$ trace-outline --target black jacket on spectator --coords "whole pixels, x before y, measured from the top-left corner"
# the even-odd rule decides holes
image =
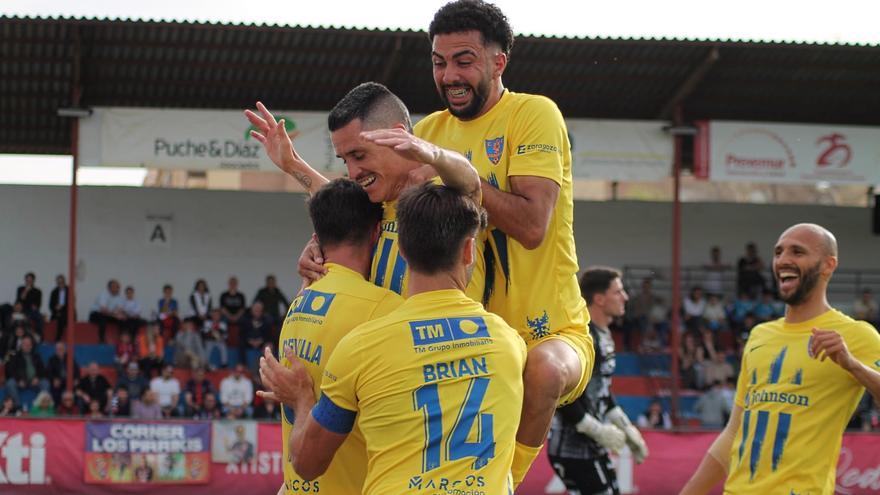
[[[143,391],[149,388],[149,382],[143,375],[139,375],[133,379],[129,378],[128,373],[121,375],[117,380],[116,388],[123,387],[127,389],[130,397],[134,397],[136,398],[141,397]]]
[[[97,375],[96,377],[86,376],[80,380],[78,388],[81,390],[93,400],[98,400],[102,411],[107,405],[107,391],[111,389],[111,386],[105,377],[101,375]]]
[[[7,362],[6,367],[6,379],[12,378],[17,381],[22,380],[26,380],[26,360],[25,355],[22,351],[18,351],[11,356]],[[38,352],[35,350],[31,352],[31,357],[33,365],[37,378],[43,379],[47,378],[46,368]]]
[[[66,372],[67,374],[66,358],[60,358],[56,355],[52,355],[49,359],[48,364],[48,379],[51,381],[58,377],[62,382],[62,384],[66,383]],[[73,365],[74,373],[74,381],[76,382],[80,377],[80,369],[77,363],[74,361]]]
[[[69,291],[66,285],[65,288],[67,294],[64,305],[56,311],[55,307],[59,304],[61,289],[57,287],[52,290],[50,294],[49,305],[49,311],[52,320],[57,320],[66,316],[69,299]]]
[[[281,323],[281,305],[286,310],[289,305],[289,302],[284,294],[277,288],[271,289],[264,287],[257,292],[254,301],[258,301],[263,302],[265,313],[271,317],[273,323]]]
[[[272,324],[271,319],[268,315],[264,314],[258,319],[251,315],[245,316],[240,324],[240,347],[244,348],[249,347],[248,340],[253,339],[262,339],[264,343],[269,342],[271,337]]]
[[[42,293],[40,289],[33,287],[26,296],[22,297],[25,287],[26,286],[18,286],[16,293],[16,302],[21,302],[24,310],[28,310],[39,311],[42,304]]]
[[[186,384],[184,391],[192,393],[194,402],[201,407],[203,403],[205,394],[210,393],[217,394],[212,384],[208,379],[204,379],[200,384],[194,378],[190,378]]]

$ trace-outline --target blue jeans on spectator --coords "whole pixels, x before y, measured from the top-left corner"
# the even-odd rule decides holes
[[[50,384],[47,379],[40,379],[37,388],[29,384],[22,388],[19,387],[17,381],[13,378],[8,378],[6,384],[6,392],[7,396],[12,398],[14,402],[18,407],[22,407],[20,396],[21,391],[32,390],[35,392],[44,391],[49,392]]]

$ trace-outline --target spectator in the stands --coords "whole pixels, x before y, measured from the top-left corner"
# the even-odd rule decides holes
[[[228,323],[221,315],[221,310],[214,307],[202,326],[201,331],[204,344],[205,358],[206,363],[210,363],[211,358],[214,350],[218,351],[222,368],[226,368],[228,363],[227,343],[228,331]],[[209,364],[212,369],[215,367]]]
[[[162,368],[162,372],[161,376],[152,379],[150,383],[150,389],[156,393],[157,397],[158,403],[162,411],[162,416],[166,418],[171,417],[178,404],[181,391],[181,387],[179,381],[173,375],[174,368],[170,365],[167,365]]]
[[[194,409],[198,410],[203,407],[205,396],[209,393],[214,393],[215,391],[211,381],[206,378],[205,369],[203,366],[195,369],[192,377],[187,382],[185,388],[185,392],[190,394],[190,400]]]
[[[149,388],[149,382],[145,376],[141,374],[139,366],[136,362],[130,362],[126,367],[125,373],[120,376],[117,380],[117,389],[121,387],[127,389],[129,398],[136,398],[141,397],[143,390]]]
[[[702,326],[704,322],[704,314],[707,303],[701,287],[697,286],[691,288],[689,296],[683,300],[682,307],[685,327],[689,330],[695,330]]]
[[[72,416],[74,417],[82,415],[82,411],[80,407],[77,403],[73,392],[65,390],[61,395],[58,407],[56,409],[56,416]]]
[[[195,415],[194,419],[209,420],[218,419],[222,419],[223,415],[222,411],[218,402],[217,395],[214,393],[206,393],[204,399],[204,403],[200,410]]]
[[[860,298],[856,299],[853,304],[853,317],[858,320],[862,320],[870,323],[876,327],[880,324],[880,307],[874,297],[871,289],[866,287],[863,290]]]
[[[228,410],[233,407],[240,407],[245,408],[250,406],[254,397],[253,383],[245,374],[245,367],[241,364],[237,364],[230,375],[223,379],[220,384],[220,400],[223,407]]]
[[[258,301],[262,303],[266,315],[270,318],[271,324],[276,325],[280,325],[282,321],[282,315],[286,313],[290,302],[277,286],[277,282],[275,276],[270,274],[265,279],[266,286],[259,289],[254,299],[254,304]]]
[[[649,325],[646,330],[640,342],[639,352],[643,354],[652,354],[662,352],[663,348],[663,343],[653,325]]]
[[[706,360],[703,365],[703,372],[705,383],[710,384],[716,382],[723,384],[735,376],[735,371],[731,363],[727,361],[726,353],[719,351],[713,349],[710,353],[710,359]]]
[[[21,348],[12,354],[7,361],[5,371],[7,396],[12,397],[17,406],[22,406],[21,393],[28,391],[36,393],[40,391],[49,391],[50,385],[47,372],[43,362],[35,347],[33,338],[26,334],[21,340]]]
[[[730,415],[730,410],[727,405],[722,388],[722,382],[714,381],[711,385],[710,389],[703,393],[696,402],[694,409],[699,415],[702,426],[706,428],[720,428],[724,426],[726,419]]]
[[[108,416],[113,417],[123,417],[123,418],[131,416],[131,412],[132,405],[127,387],[117,386],[110,403],[107,413]]]
[[[627,349],[633,349],[631,332],[635,331],[640,336],[642,336],[650,323],[650,313],[656,297],[652,291],[652,279],[648,277],[642,280],[640,292],[629,299],[626,306],[626,318],[629,323],[626,327],[624,334],[624,343]]]
[[[122,329],[128,332],[132,336],[136,335],[139,328],[145,324],[142,313],[142,307],[139,301],[135,300],[135,289],[131,286],[127,286],[125,290],[125,299],[123,305],[123,312],[125,318],[123,322]]]
[[[89,404],[92,402],[97,402],[99,411],[103,411],[106,407],[112,395],[112,388],[109,382],[104,376],[100,374],[100,369],[97,363],[93,361],[86,367],[86,375],[80,379],[77,391],[78,396],[87,407],[87,411],[91,411]]]
[[[31,322],[25,313],[21,302],[15,302],[11,307],[7,320],[6,326],[14,330],[16,326],[21,326],[25,328],[27,332],[33,335]]]
[[[149,378],[153,376],[155,371],[160,369],[164,363],[164,341],[163,337],[160,333],[158,324],[154,323],[149,323],[141,332],[138,336],[136,341],[140,368],[142,370],[145,377]]]
[[[671,324],[670,323],[671,312],[669,308],[662,297],[655,296],[651,307],[648,316],[649,325],[654,328],[662,342],[669,342],[669,336]]]
[[[99,295],[92,307],[91,312],[89,317],[89,321],[97,325],[99,333],[99,341],[105,342],[105,335],[107,324],[114,324],[120,329],[126,318],[123,308],[125,301],[120,292],[120,285],[117,280],[112,279],[108,281],[106,289]]]
[[[270,341],[271,335],[271,319],[264,312],[263,304],[259,301],[255,301],[252,306],[250,311],[241,322],[240,326],[239,339],[240,354],[243,362],[247,359],[247,351],[252,350],[261,351],[265,344]],[[259,353],[255,356],[251,356],[251,360],[258,359]],[[253,367],[253,363],[247,361],[248,367]]]
[[[174,363],[176,367],[194,369],[203,365],[205,361],[204,357],[205,353],[201,335],[195,328],[200,322],[195,316],[184,320],[181,329],[175,337],[174,348]]]
[[[238,291],[238,279],[234,276],[229,278],[228,283],[228,289],[221,294],[219,301],[220,310],[223,317],[227,323],[237,324],[244,315],[247,309],[245,295]]]
[[[21,412],[21,408],[17,406],[13,398],[8,396],[3,399],[2,405],[0,405],[0,417],[12,417],[19,416]]]
[[[654,399],[649,405],[648,409],[638,416],[637,421],[639,428],[663,429],[668,430],[672,428],[672,423],[670,415],[665,411],[660,400]]]
[[[751,298],[755,298],[765,289],[766,285],[763,273],[764,267],[764,263],[758,254],[757,248],[754,243],[747,243],[745,255],[740,257],[737,264],[737,293],[746,292]]]
[[[41,391],[34,400],[33,405],[27,414],[32,417],[37,417],[50,418],[56,415],[54,402],[50,393],[45,391]]]
[[[116,346],[116,352],[114,358],[119,374],[120,373],[124,372],[129,363],[135,361],[137,358],[137,352],[131,336],[128,332],[122,332],[119,336],[119,341]]]
[[[87,409],[86,418],[91,419],[103,419],[105,416],[103,408],[101,408],[99,401],[92,401],[87,404]]]
[[[228,408],[227,409],[226,414],[224,418],[229,421],[233,421],[240,420],[247,418],[247,412],[245,408],[241,406],[233,406]]]
[[[748,292],[740,291],[737,297],[730,305],[728,311],[730,326],[734,331],[739,332],[748,331],[745,327],[745,320],[748,314],[753,314],[757,302],[751,297]]]
[[[48,378],[50,382],[50,388],[53,398],[60,405],[63,393],[66,388],[67,374],[67,348],[65,342],[55,342],[55,353],[49,358],[48,365]],[[80,377],[80,368],[74,359],[73,366],[73,374],[74,386],[76,386]]]
[[[56,276],[56,287],[51,291],[49,302],[50,320],[56,322],[56,341],[61,341],[66,330],[68,319],[68,303],[69,299],[68,292],[68,287],[64,276],[60,274]]]
[[[737,379],[735,376],[731,376],[723,383],[722,388],[722,394],[724,398],[726,406],[728,411],[732,411],[733,409],[736,392],[736,383]]]
[[[163,415],[162,409],[158,402],[156,392],[148,388],[143,390],[140,400],[133,401],[131,415],[132,419],[153,420],[162,419]]]
[[[721,249],[717,246],[713,246],[710,251],[710,261],[702,266],[705,272],[703,287],[709,295],[723,296],[723,276],[724,272],[730,269],[730,265],[723,263],[721,259]]]
[[[692,332],[687,332],[683,334],[682,346],[680,353],[681,377],[684,388],[693,389],[700,389],[703,382],[702,367],[705,357],[705,352],[702,345],[698,344]]]
[[[198,319],[199,325],[206,319],[213,306],[212,296],[211,295],[207,284],[204,279],[198,279],[195,284],[189,299],[193,316]]]
[[[765,289],[762,293],[761,300],[757,303],[752,311],[759,323],[774,320],[782,316],[780,309],[776,303],[773,291]]]
[[[23,312],[30,322],[32,328],[38,336],[42,339],[43,321],[43,316],[41,312],[42,300],[42,293],[40,289],[35,286],[35,274],[29,271],[24,278],[24,285],[17,288],[16,293],[16,303],[21,303]]]
[[[254,407],[253,417],[254,419],[269,420],[274,420],[276,421],[281,419],[281,411],[279,405],[274,401],[267,399],[261,399],[260,403]],[[260,399],[258,396],[257,399]]]
[[[163,294],[158,303],[158,319],[162,328],[162,334],[165,339],[173,338],[177,331],[180,323],[178,302],[173,296],[173,287],[169,284],[163,285]]]
[[[11,331],[7,332],[3,338],[2,349],[2,355],[0,355],[0,361],[7,362],[11,357],[11,356],[20,350],[22,342],[26,337],[34,340],[34,336],[28,331],[28,325],[26,321],[18,321],[13,324]]]
[[[714,332],[718,332],[727,330],[727,315],[722,298],[715,294],[710,293],[708,296],[705,309],[703,313],[703,318],[707,327]]]

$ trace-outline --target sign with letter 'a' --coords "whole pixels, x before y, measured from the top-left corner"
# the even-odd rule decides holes
[[[171,218],[162,216],[148,216],[145,223],[146,243],[149,246],[164,248],[170,247],[172,237]]]

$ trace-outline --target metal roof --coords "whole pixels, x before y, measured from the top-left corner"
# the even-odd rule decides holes
[[[440,108],[431,77],[430,46],[425,32],[407,31],[64,18],[0,18],[0,153],[69,153],[70,125],[56,114],[58,108],[72,105],[78,80],[82,106],[125,106],[240,109],[251,106],[258,98],[276,109],[327,110],[354,85],[371,79],[385,83],[416,113],[426,113]],[[529,36],[517,38],[504,80],[510,90],[548,95],[569,118],[669,119],[678,104],[684,120],[716,119],[880,125],[880,46],[745,42],[714,40],[555,38]]]

